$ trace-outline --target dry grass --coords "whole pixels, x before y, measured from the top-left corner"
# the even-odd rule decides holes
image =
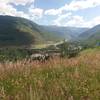
[[[0,63],[0,100],[100,100],[100,53],[99,49],[96,49],[92,50],[87,50],[81,53],[78,57],[69,59],[67,58],[62,59],[57,57],[53,59],[50,59],[50,60],[43,63],[36,61],[32,61],[24,59],[23,61],[18,61],[14,63],[10,62]]]

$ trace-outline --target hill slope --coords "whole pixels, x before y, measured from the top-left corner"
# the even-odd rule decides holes
[[[98,25],[96,26],[81,34],[79,37],[81,40],[91,45],[95,45],[96,43],[100,42],[100,25]]]
[[[0,45],[1,47],[6,46],[4,47],[9,46],[31,46],[29,45],[33,44],[31,45],[36,44],[44,43],[48,41],[53,41],[60,40],[61,38],[57,36],[54,35],[56,34],[51,34],[50,32],[46,31],[44,31],[42,27],[33,22],[23,18],[18,17],[6,16],[0,16]]]
[[[70,40],[77,37],[78,35],[87,30],[87,28],[81,28],[69,27],[65,27],[49,26],[44,26],[38,25],[35,23],[26,19],[17,17],[5,16],[0,16],[0,47],[6,46],[4,47],[15,46],[28,46],[36,44],[47,43],[51,41],[53,42],[65,39]]]
[[[63,39],[67,39],[68,40],[73,39],[77,37],[82,33],[88,30],[88,28],[82,28],[70,27],[66,27],[52,26],[41,26],[43,30],[44,28],[45,31],[49,31],[48,32],[56,35],[57,36],[58,36]]]
[[[43,42],[44,41],[42,36],[41,36],[40,32],[37,27],[38,27],[38,25],[30,21],[23,18],[16,17],[6,16],[0,16],[0,46],[16,45],[20,46],[25,45],[29,45],[33,43]]]

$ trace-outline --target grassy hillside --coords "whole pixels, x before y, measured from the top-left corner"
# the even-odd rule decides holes
[[[39,44],[44,43],[48,41],[55,41],[60,39],[60,38],[58,39],[58,36],[56,36],[53,34],[46,32],[48,31],[43,31],[43,30],[40,26],[33,22],[26,19],[17,17],[5,16],[0,16],[0,45],[1,47],[6,46],[30,46],[31,44],[35,45],[33,44]]]
[[[89,49],[82,52],[79,57],[68,59],[66,58],[62,59],[56,58],[51,60],[44,63],[36,62],[34,61],[30,63],[31,62],[27,60],[19,61],[15,63],[7,62],[4,64],[5,63],[0,63],[0,99],[3,100],[99,100],[100,98],[100,48],[95,48],[97,49]]]
[[[85,43],[89,44],[90,45],[96,45],[99,41],[100,43],[100,25],[98,25],[94,27],[83,33],[79,36],[80,40],[81,40]]]
[[[88,43],[92,45],[97,45],[95,44],[100,43],[100,32],[98,32],[92,35],[87,39],[87,43]]]
[[[63,39],[67,39],[68,40],[73,39],[80,35],[82,33],[88,30],[88,28],[82,28],[70,27],[66,27],[52,26],[40,26],[45,30],[43,31],[48,31],[49,33],[54,34],[59,37]]]
[[[17,17],[5,16],[0,16],[0,47],[15,46],[15,47],[18,46],[26,46],[30,47],[30,45],[34,45],[46,43],[55,42],[62,41],[60,40],[66,39],[68,40],[76,38],[78,35],[87,30],[87,28],[81,28],[69,27],[65,27],[49,26],[44,26],[38,25],[35,23],[26,19]]]
[[[27,45],[27,46],[33,43],[33,44],[36,43],[45,41],[43,39],[43,38],[39,32],[38,28],[37,30],[38,25],[28,20],[22,18],[7,16],[0,16],[0,46],[9,46],[13,45],[15,46],[19,45],[17,46]]]

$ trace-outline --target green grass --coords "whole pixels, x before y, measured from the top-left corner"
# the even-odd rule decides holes
[[[4,66],[4,68],[1,68],[0,73],[0,100],[100,100],[100,59],[100,53],[99,49],[89,50],[91,49],[84,51],[79,55],[81,56],[78,57],[69,59],[65,59],[65,58],[60,60],[56,59],[51,61],[52,62],[49,61],[45,63],[31,62],[33,63],[23,65],[23,63],[21,64],[22,66],[14,64],[11,67],[9,64],[5,65],[6,64],[1,65],[0,63],[0,66]],[[77,61],[77,62],[75,65],[74,63]]]
[[[18,17],[6,16],[0,16],[0,24],[1,22],[0,27],[0,47],[24,47],[22,46],[27,47],[31,47],[29,46],[38,44],[45,43],[48,41],[55,41],[63,39],[59,37],[59,39],[58,38],[58,36],[56,36],[52,33],[49,33],[42,28],[42,25],[41,27],[35,23],[26,19]]]
[[[98,70],[97,70],[92,73],[91,70],[83,66],[77,67],[69,67],[67,68],[62,66],[62,68],[44,69],[35,69],[26,74],[24,70],[24,72],[16,72],[10,73],[4,78],[0,80],[0,87],[1,93],[0,91],[1,96],[1,100],[7,100],[7,97],[12,98],[15,100],[15,98],[20,98],[16,100],[31,100],[30,97],[31,95],[32,100],[68,100],[68,98],[73,97],[74,100],[84,100],[81,98],[88,98],[91,100],[99,100],[100,98],[100,71]],[[10,100],[9,98],[8,100]]]
[[[92,54],[96,53],[95,54],[100,51],[100,47],[96,47],[94,48],[90,48],[83,51],[82,50],[82,54],[87,54],[94,53]]]

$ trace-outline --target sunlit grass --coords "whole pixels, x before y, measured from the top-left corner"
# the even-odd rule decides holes
[[[28,60],[18,61],[14,63],[10,62],[2,63],[0,63],[0,100],[100,100],[100,53],[99,49],[96,49],[92,50],[87,50],[82,52],[78,57],[69,59],[67,58],[62,59],[60,58],[51,59],[48,61],[44,63],[43,63],[36,61],[32,61]]]

